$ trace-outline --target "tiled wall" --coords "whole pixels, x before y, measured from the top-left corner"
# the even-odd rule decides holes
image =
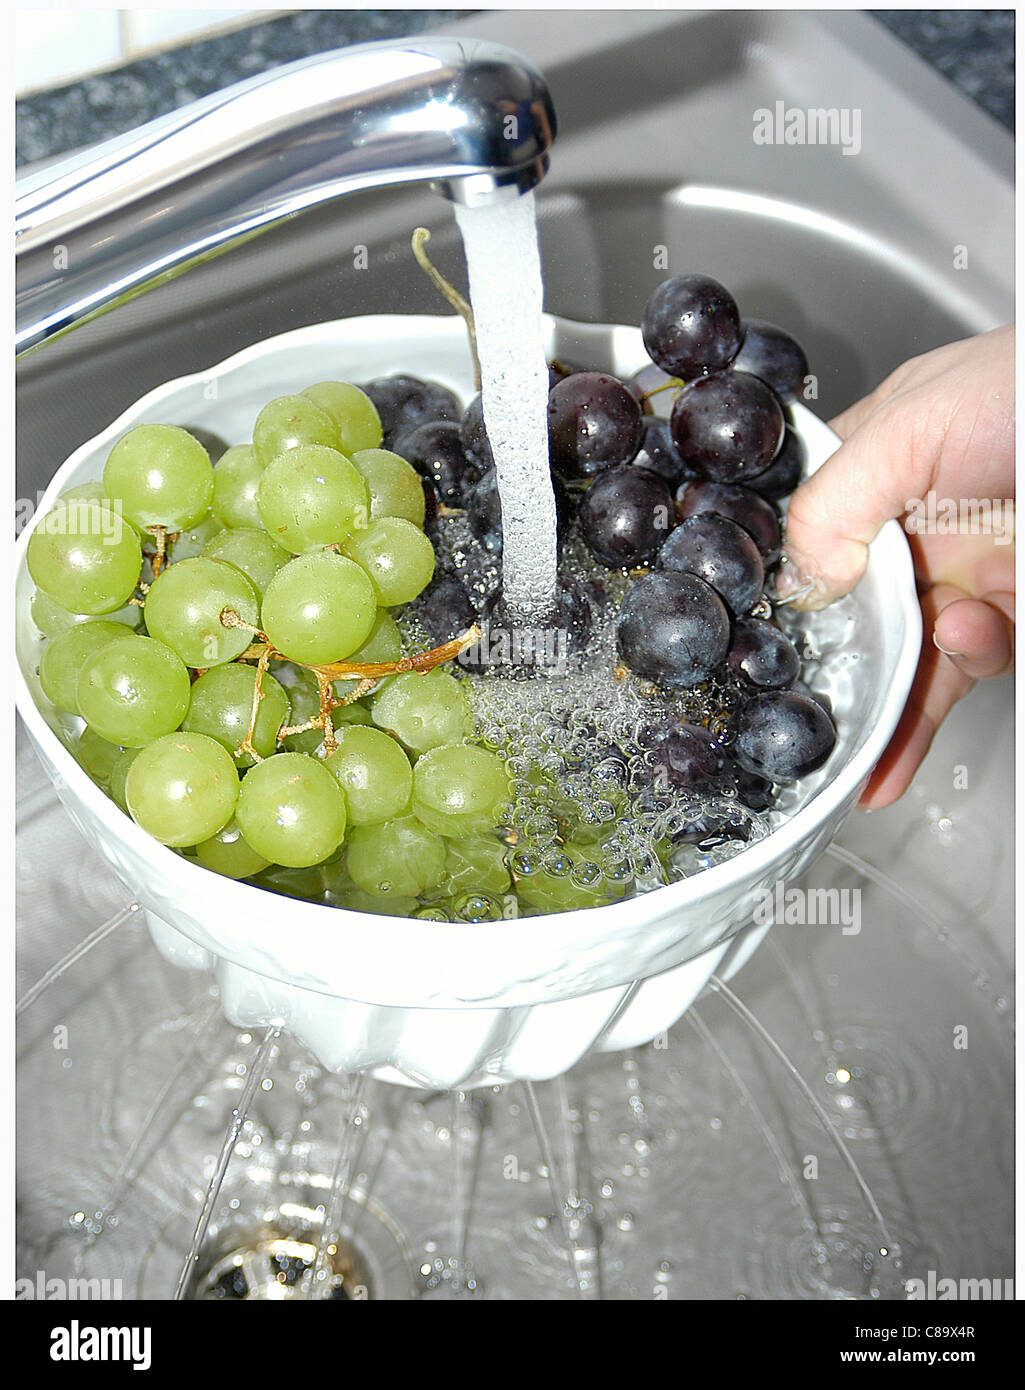
[[[18,95],[62,84],[175,44],[284,13],[279,10],[221,9],[56,9],[40,8],[16,11],[15,87]]]

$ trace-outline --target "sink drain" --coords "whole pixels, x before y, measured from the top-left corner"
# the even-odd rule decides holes
[[[320,1213],[308,1209],[295,1212],[288,1224],[267,1224],[240,1240],[238,1233],[228,1239],[231,1248],[225,1250],[223,1237],[203,1262],[187,1294],[196,1301],[243,1300],[281,1301],[305,1296],[307,1276],[312,1274],[317,1255],[316,1231],[320,1222]],[[376,1296],[369,1266],[355,1243],[339,1236],[328,1253],[327,1289],[320,1297],[344,1301],[364,1301]]]
[[[211,1224],[183,1297],[192,1301],[274,1301],[322,1299],[337,1301],[385,1301],[414,1299],[419,1295],[411,1254],[403,1235],[388,1213],[359,1189],[348,1190],[340,1231],[321,1266],[325,1283],[312,1290],[329,1181],[326,1177],[305,1175],[304,1192],[259,1191],[244,1183],[235,1187]],[[192,1235],[196,1214],[182,1211],[169,1220],[149,1249],[140,1272],[138,1298],[166,1299],[174,1285]]]

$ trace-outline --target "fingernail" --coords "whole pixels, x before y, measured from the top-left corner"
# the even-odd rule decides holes
[[[940,642],[934,629],[932,636],[933,644],[940,652],[952,658],[964,659],[964,653],[947,649]]]
[[[813,587],[813,582],[798,565],[788,559],[784,559],[777,576],[776,587],[777,595],[781,598],[790,598],[795,596],[800,592],[810,592]]]
[[[805,608],[816,608],[824,606],[829,600],[828,590],[821,580],[810,577],[800,566],[789,560],[785,560],[779,570],[776,583],[776,603],[781,605],[790,604]]]

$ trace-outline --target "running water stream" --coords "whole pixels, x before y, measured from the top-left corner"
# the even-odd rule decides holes
[[[554,609],[557,579],[556,504],[549,471],[547,423],[548,373],[542,331],[542,285],[534,194],[529,193],[481,208],[454,207],[464,244],[480,365],[483,417],[494,457],[502,510],[503,534],[503,590],[507,608],[527,626],[540,624]]]

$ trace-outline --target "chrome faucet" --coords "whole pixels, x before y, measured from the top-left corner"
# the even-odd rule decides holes
[[[450,199],[473,206],[534,188],[546,171],[556,121],[543,78],[514,51],[485,41],[438,38],[362,45],[293,63],[224,90],[18,182],[16,193],[16,353],[22,353],[307,208],[353,191],[425,180]]]

